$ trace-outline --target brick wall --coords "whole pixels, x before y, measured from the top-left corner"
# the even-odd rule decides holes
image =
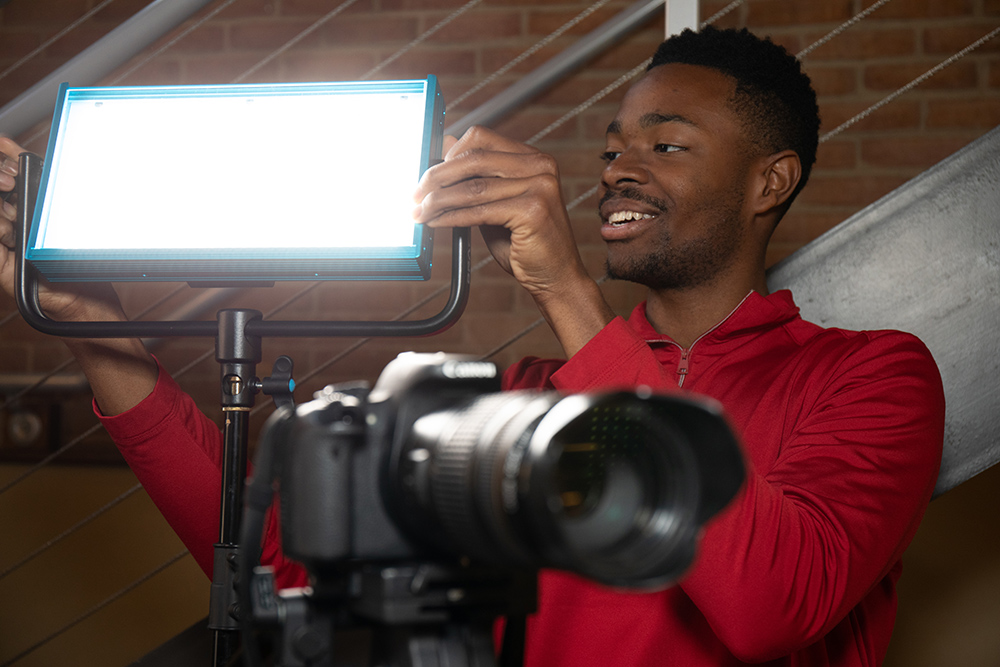
[[[1000,123],[1000,40],[993,41],[822,145],[811,182],[777,230],[767,257],[774,263]],[[825,133],[1000,25],[999,0],[894,0],[854,27],[808,54],[804,62],[818,93]],[[164,51],[130,72],[150,55],[225,3],[218,0],[107,79],[127,84],[226,83],[242,75],[338,6],[330,0],[236,0]],[[277,353],[293,355],[300,376],[325,368],[301,384],[300,400],[327,381],[374,377],[400,349],[445,350],[484,354],[537,320],[535,306],[508,276],[490,264],[474,276],[470,306],[458,326],[429,339],[372,341],[345,359],[332,363],[354,340],[266,340],[263,375]],[[589,5],[571,0],[486,0],[380,71],[376,78],[439,77],[446,99],[451,101]],[[462,6],[457,0],[360,0],[254,71],[245,81],[340,80],[358,78]],[[662,37],[662,23],[657,19],[500,123],[500,131],[524,141],[649,56]],[[747,26],[798,53],[875,0],[749,0],[715,23],[721,27]],[[322,285],[278,314],[281,318],[387,319],[444,283],[446,276],[436,275],[429,285]],[[537,145],[559,159],[567,202],[597,183],[604,130],[625,90],[620,88],[543,138]],[[96,0],[13,0],[0,11],[0,72],[100,2]],[[0,106],[146,5],[146,0],[116,0],[19,69],[0,80]],[[60,343],[40,337],[16,320],[0,327],[0,374],[45,372],[68,357]],[[459,118],[630,4],[615,0],[507,74],[448,111],[449,120]],[[592,198],[572,211],[578,241],[591,272],[600,274],[604,260]],[[210,357],[179,378],[210,414],[216,414],[217,366]],[[542,325],[494,357],[503,366],[526,354],[560,355],[553,336]],[[176,371],[212,346],[208,340],[170,341],[156,350],[167,368]],[[249,291],[231,304],[268,310],[297,293],[301,285]],[[169,292],[174,286],[122,286],[126,309],[133,314]],[[78,434],[89,424],[84,399],[68,399],[60,443]],[[626,314],[641,297],[640,288],[615,283],[605,288],[616,310]],[[109,447],[99,434],[65,459],[104,457]],[[31,150],[44,151],[43,124],[21,136]],[[280,226],[277,195],[263,190],[261,206]],[[169,312],[192,296],[187,289],[153,311],[152,317]],[[701,16],[706,19],[730,3],[723,0],[702,0]],[[266,154],[267,132],[260,135],[263,174],[274,157]],[[183,173],[178,178],[178,211],[183,209]],[[8,299],[0,299],[0,317],[14,308]],[[473,259],[485,256],[477,237]],[[440,308],[441,298],[417,315]],[[0,452],[13,448],[0,438]]]

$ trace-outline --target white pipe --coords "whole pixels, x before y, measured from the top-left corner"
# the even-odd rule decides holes
[[[697,32],[699,25],[699,11],[698,0],[665,0],[665,38],[679,33],[688,28]]]

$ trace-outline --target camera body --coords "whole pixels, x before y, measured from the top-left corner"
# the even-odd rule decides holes
[[[416,421],[422,416],[463,404],[471,397],[500,391],[499,371],[494,364],[456,355],[404,353],[387,366],[372,389],[359,382],[327,386],[310,402],[299,406],[286,428],[280,487],[283,551],[315,571],[347,561],[390,561],[446,554],[448,540],[438,523],[431,521],[418,526],[420,511],[405,510],[405,503],[429,491],[412,470],[431,463],[423,454],[415,454],[411,435]],[[400,497],[408,489],[411,497]]]

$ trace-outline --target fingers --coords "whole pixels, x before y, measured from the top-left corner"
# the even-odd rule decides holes
[[[13,190],[15,183],[15,178],[18,172],[19,156],[23,149],[16,143],[12,140],[6,137],[0,136],[0,193],[5,193]]]
[[[506,220],[491,215],[481,219],[461,219],[453,215],[441,216],[463,210],[474,216],[487,211],[489,206],[527,195],[546,197],[560,203],[558,167],[555,160],[531,147],[508,140],[487,130],[473,128],[460,140],[446,143],[450,146],[444,162],[425,171],[415,193],[416,208],[413,215],[417,222],[445,226],[463,226],[479,224],[505,224]]]
[[[474,176],[519,176],[515,173],[497,173],[497,166],[490,164],[493,158],[505,155],[515,158],[506,162],[507,169],[517,166],[516,156],[542,155],[537,149],[505,138],[485,128],[472,127],[460,139],[450,136],[445,136],[443,145],[444,162],[427,170],[421,180],[417,195],[417,202],[432,188],[450,184]]]
[[[0,219],[0,247],[14,249],[16,238],[14,228],[13,220]]]
[[[459,181],[449,186],[437,188],[427,194],[415,214],[415,221],[434,227],[462,227],[480,225],[508,225],[515,217],[523,217],[530,211],[551,202],[555,206],[561,206],[558,178],[550,174],[536,174],[525,178],[493,177],[475,177]]]
[[[472,126],[445,152],[445,160],[456,157],[469,150],[478,149],[489,151],[526,154],[540,152],[536,148],[507,138],[487,128],[479,126]]]

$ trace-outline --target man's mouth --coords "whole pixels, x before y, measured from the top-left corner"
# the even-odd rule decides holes
[[[656,216],[647,213],[643,213],[635,211],[626,210],[612,213],[608,216],[608,223],[614,226],[619,226],[635,220],[646,219],[650,219]]]

